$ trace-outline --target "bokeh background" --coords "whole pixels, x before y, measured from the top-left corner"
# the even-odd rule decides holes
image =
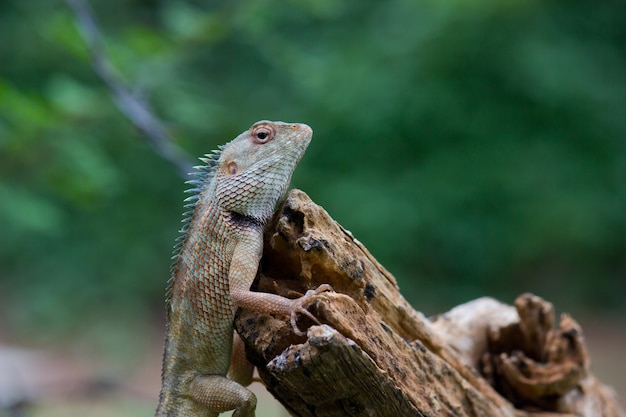
[[[196,158],[224,143],[260,119],[306,122],[314,128],[314,138],[292,181],[348,229],[396,276],[405,295],[417,309],[431,315],[486,294],[508,302],[527,290],[554,302],[558,312],[570,312],[583,323],[598,376],[625,394],[623,354],[626,344],[626,5],[621,0],[391,0],[382,2],[357,0],[224,1],[180,0],[91,0],[107,53],[115,70],[166,124],[175,144]],[[0,5],[0,364],[9,364],[0,380],[0,416],[152,415],[159,383],[164,295],[173,243],[179,230],[185,186],[172,165],[160,157],[115,105],[109,90],[90,65],[89,54],[72,10],[60,0],[1,0]],[[25,381],[18,384],[8,369]]]

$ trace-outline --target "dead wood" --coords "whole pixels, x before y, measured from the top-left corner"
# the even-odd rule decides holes
[[[520,295],[514,308],[485,297],[465,304],[433,319],[415,311],[401,295],[394,277],[376,261],[363,245],[299,190],[293,190],[279,210],[267,232],[261,274],[254,285],[256,290],[294,297],[327,282],[336,292],[324,293],[309,309],[324,325],[315,325],[306,318],[299,319],[300,328],[310,327],[305,337],[296,336],[286,318],[244,311],[237,312],[236,327],[246,345],[248,357],[257,368],[268,389],[295,416],[545,416],[622,416],[611,390],[600,383],[589,371],[589,360],[580,328],[569,316],[563,316],[555,329],[553,306],[533,295]]]

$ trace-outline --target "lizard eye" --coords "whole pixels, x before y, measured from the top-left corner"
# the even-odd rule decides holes
[[[238,167],[236,163],[234,162],[229,162],[227,166],[228,173],[231,175],[235,175],[237,173],[238,169]]]
[[[255,142],[261,144],[267,143],[273,139],[275,135],[275,130],[267,125],[261,125],[253,128],[252,133]]]

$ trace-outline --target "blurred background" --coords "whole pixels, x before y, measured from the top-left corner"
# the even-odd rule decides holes
[[[516,296],[528,290],[554,303],[558,312],[571,312],[583,325],[597,376],[625,396],[626,303],[626,5],[623,1],[543,0],[391,0],[383,2],[356,0],[225,1],[90,0],[113,69],[163,120],[175,144],[195,159],[234,137],[259,119],[305,122],[314,128],[314,138],[291,183],[305,191],[353,234],[397,277],[404,295],[419,310],[432,315],[486,294],[511,304]],[[88,49],[71,8],[60,0],[0,0],[0,416],[152,416],[160,383],[164,298],[172,247],[180,226],[184,185],[174,166],[160,157],[115,105],[109,89],[91,67]],[[282,415],[272,408],[258,415]]]

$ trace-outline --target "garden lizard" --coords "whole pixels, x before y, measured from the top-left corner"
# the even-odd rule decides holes
[[[323,292],[331,289],[328,285],[323,285],[293,300],[273,294],[249,291],[257,273],[263,245],[263,230],[287,189],[293,172],[311,140],[312,130],[306,124],[260,121],[218,150],[200,159],[206,164],[196,168],[195,178],[190,181],[192,195],[186,200],[188,209],[175,253],[167,300],[167,322],[160,397],[156,413],[157,417],[214,417],[224,411],[235,410],[233,417],[254,417],[256,402],[255,395],[232,377],[241,373],[231,367],[231,359],[243,356],[233,353],[233,322],[235,310],[239,307],[269,313],[289,314],[294,331],[302,335],[296,324],[297,314],[303,314],[318,322],[306,308]]]

